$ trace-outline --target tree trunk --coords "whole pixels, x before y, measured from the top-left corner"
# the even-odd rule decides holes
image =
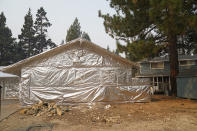
[[[28,40],[28,57],[30,57],[30,37]]]
[[[172,36],[172,35],[168,37],[169,39],[169,52],[170,68],[170,76],[171,90],[172,88],[170,95],[175,96],[177,96],[177,87],[176,78],[178,74],[179,70],[178,58],[177,47],[177,41],[176,36]]]

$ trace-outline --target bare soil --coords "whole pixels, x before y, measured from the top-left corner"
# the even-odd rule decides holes
[[[70,111],[66,112],[61,116],[57,115],[53,116],[44,115],[40,116],[27,115],[17,112],[0,122],[0,131],[35,131],[39,130],[44,131],[106,131],[104,130],[111,131],[117,130],[124,131],[132,131],[130,130],[142,131],[146,130],[151,131],[163,130],[168,131],[197,131],[197,100],[193,100],[161,96],[157,96],[153,96],[152,102],[148,103],[138,103],[116,104],[111,104],[110,106],[96,105],[90,108],[84,107],[73,107]]]
[[[20,109],[20,105],[18,100],[14,99],[10,99],[6,100],[1,100],[1,108],[0,121],[5,118],[11,114],[15,112],[19,109]]]

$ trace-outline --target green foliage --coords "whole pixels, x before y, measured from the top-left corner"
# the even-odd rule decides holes
[[[107,50],[110,51],[109,45],[107,45]]]
[[[19,42],[18,44],[20,48],[23,51],[17,52],[21,54],[21,58],[18,59],[23,59],[34,55],[36,54],[35,50],[36,50],[35,46],[36,41],[35,36],[35,31],[33,23],[33,20],[30,8],[29,10],[25,17],[24,18],[25,21],[24,22],[23,28],[21,30],[21,34],[17,37],[19,38]]]
[[[64,43],[64,40],[62,40],[60,44],[61,45],[65,44]]]
[[[41,35],[45,35],[46,32],[47,34],[47,28],[51,26],[51,24],[46,16],[47,12],[46,13],[43,7],[40,7],[40,9],[38,9],[36,16],[35,26],[36,34]]]
[[[116,13],[112,17],[108,14],[104,15],[99,10],[99,17],[102,17],[104,19],[104,23],[105,29],[108,34],[114,38],[123,40],[127,43],[132,43],[134,44],[129,44],[125,47],[121,48],[127,48],[129,58],[133,57],[134,52],[133,48],[136,49],[140,48],[139,50],[143,49],[144,45],[140,42],[141,46],[134,43],[141,41],[144,41],[144,44],[148,44],[151,48],[145,48],[144,51],[149,50],[153,47],[154,52],[157,52],[157,48],[155,49],[149,42],[153,43],[155,45],[161,44],[162,45],[167,45],[166,48],[168,50],[170,61],[170,70],[171,68],[170,75],[171,84],[173,95],[177,96],[176,95],[176,77],[179,71],[178,67],[178,61],[177,46],[178,40],[181,35],[188,36],[188,31],[190,32],[192,29],[196,34],[197,30],[197,0],[110,0],[110,6],[115,9]],[[189,43],[193,42],[191,38]],[[185,36],[183,41],[186,41]],[[147,56],[146,53],[143,55]]]
[[[42,6],[37,12],[36,16],[36,20],[34,24],[30,8],[24,19],[24,24],[21,30],[21,34],[19,35],[18,36],[19,42],[17,43],[13,37],[12,39],[12,34],[10,29],[6,26],[6,19],[3,13],[1,13],[0,18],[0,65],[6,65],[11,64],[20,60],[37,54],[43,52],[44,49],[52,48],[56,47],[56,45],[51,39],[47,39],[47,28],[51,26],[51,25],[48,19],[47,19],[45,10],[44,10]]]
[[[35,45],[36,51],[35,49],[36,54],[43,52],[45,49],[52,48],[56,47],[56,44],[51,41],[51,39],[48,39],[47,41],[47,35],[46,35],[48,31],[47,30],[51,25],[51,24],[46,16],[47,13],[45,11],[43,7],[40,7],[40,9],[38,9],[36,16],[36,20],[34,24],[34,26],[36,33],[35,31],[36,36],[35,34],[36,43]]]
[[[15,52],[13,51],[15,51],[13,47],[16,45],[15,40],[12,36],[12,32],[11,31],[6,25],[6,16],[5,18],[3,11],[0,15],[0,64],[1,66],[5,66],[11,64],[15,62],[15,59],[13,59],[15,56]]]
[[[178,43],[179,54],[184,55],[197,54],[197,32],[193,31],[195,30],[189,30],[191,31],[187,31],[187,33],[179,36],[178,38],[177,45]]]
[[[141,60],[145,58],[152,58],[157,56],[163,52],[164,51],[164,47],[166,46],[157,44],[155,44],[154,41],[148,40],[137,40],[131,43],[129,42],[127,42],[127,45],[120,45],[122,44],[118,41],[116,41],[116,45],[117,47],[116,51],[118,54],[121,53],[125,53],[126,58],[132,61],[137,61]]]
[[[162,45],[156,45],[152,42],[150,41],[138,40],[140,41],[136,41],[132,43],[128,43],[124,48],[122,47],[119,49],[123,48],[121,49],[127,49],[125,50],[121,50],[119,51],[125,52],[126,56],[126,58],[127,58],[133,61],[137,61],[141,60],[145,58],[152,58],[156,56],[162,51],[163,47]],[[120,44],[119,47],[121,46]]]
[[[104,23],[105,29],[108,34],[114,38],[123,40],[130,43],[140,40],[147,40],[151,39],[156,44],[164,44],[167,42],[172,41],[172,37],[176,39],[181,35],[187,35],[188,30],[194,29],[197,24],[197,19],[196,12],[197,1],[193,0],[188,1],[182,0],[129,0],[131,1],[125,0],[110,0],[110,6],[116,10],[116,14],[112,16],[108,15],[110,14],[103,15],[100,10],[98,15],[104,19]],[[194,42],[190,38],[189,43]],[[195,28],[195,33],[197,30],[197,28]]]
[[[91,41],[90,37],[89,37],[88,33],[84,32],[82,33],[80,24],[77,18],[75,18],[75,19],[72,25],[71,25],[67,31],[66,42],[68,42],[72,40],[76,39],[80,37],[89,41]]]
[[[82,32],[81,31],[81,27],[79,22],[77,18],[76,17],[73,23],[67,31],[66,42],[68,42],[77,38],[81,37]]]
[[[113,53],[117,55],[119,55],[120,51],[117,49],[111,51],[109,45],[107,45],[107,49],[108,51]],[[116,41],[116,44],[117,46],[120,45],[119,41]],[[121,46],[122,46],[122,45],[121,44]]]
[[[1,28],[5,28],[6,24],[6,17],[5,17],[3,12],[1,12],[0,17],[0,26]]]
[[[120,44],[120,42],[118,40],[116,40],[116,46],[117,47],[114,52],[116,55],[119,55],[120,53],[127,52],[126,50],[121,50],[121,47],[125,48],[123,47],[123,45]],[[121,51],[120,51],[121,50]]]
[[[82,38],[87,40],[90,41],[91,41],[90,37],[89,37],[88,33],[84,32],[82,34]]]
[[[19,60],[27,58],[40,53],[44,51],[45,49],[52,48],[56,47],[55,43],[50,39],[47,39],[47,28],[51,26],[50,22],[49,21],[46,16],[46,13],[42,6],[40,9],[38,9],[36,16],[36,20],[34,24],[30,8],[24,19],[25,20],[24,23],[23,27],[21,30],[21,34],[17,37],[19,38],[19,42],[16,50],[17,50],[19,54],[17,59],[19,59]]]

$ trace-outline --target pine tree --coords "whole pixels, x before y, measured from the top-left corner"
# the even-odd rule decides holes
[[[119,51],[117,49],[113,52],[117,55],[119,55]]]
[[[87,40],[90,41],[91,41],[90,37],[89,37],[88,33],[84,32],[82,34],[82,38]]]
[[[164,50],[164,45],[155,45],[153,41],[149,40],[137,40],[131,43],[127,42],[127,44],[125,45],[121,45],[119,41],[116,42],[117,49],[116,50],[117,53],[125,53],[126,58],[132,61],[137,61],[141,60],[145,58],[151,58],[155,57],[159,55],[162,55],[162,53]]]
[[[21,54],[22,59],[32,56],[36,54],[35,49],[35,32],[33,24],[33,20],[30,8],[28,11],[28,12],[24,18],[24,24],[22,29],[21,30],[21,34],[18,36],[19,40],[19,47],[20,47],[22,51],[20,52]]]
[[[116,48],[114,52],[117,56],[118,55],[120,54],[120,51],[118,47],[120,46],[118,45],[121,45],[119,41],[117,39],[116,42]]]
[[[188,31],[187,32],[187,33],[179,35],[177,39],[177,45],[179,53],[179,54],[183,55],[187,55],[196,54],[197,52],[197,32],[193,31],[195,30],[190,30]]]
[[[5,18],[3,11],[0,15],[0,65],[3,66],[4,66],[14,63],[15,59],[14,58],[15,54],[14,49],[15,40],[12,36],[12,32],[11,31],[6,25],[6,16]]]
[[[117,51],[122,53],[125,52],[126,58],[131,60],[133,61],[137,61],[141,60],[145,58],[152,58],[158,56],[159,53],[162,52],[162,51],[164,47],[161,45],[155,45],[153,42],[140,40],[138,41],[136,41],[132,43],[130,43],[125,46],[121,45],[122,44],[117,44]]]
[[[64,40],[62,40],[60,44],[61,45],[65,44],[64,43]]]
[[[77,38],[81,37],[81,27],[79,22],[77,18],[76,17],[73,23],[69,28],[67,31],[66,42],[73,40]]]
[[[48,47],[51,49],[57,47],[55,43],[50,39],[49,38],[46,42]]]
[[[46,13],[43,7],[40,7],[40,9],[38,9],[36,16],[36,22],[35,20],[34,26],[36,33],[36,47],[35,45],[36,49],[36,54],[43,52],[45,49],[52,48],[56,47],[55,43],[53,43],[49,38],[47,41],[47,31],[48,33],[47,28],[48,28],[52,25],[51,24],[46,16],[47,12]]]
[[[107,45],[107,50],[110,51],[109,45]]]
[[[155,45],[161,44],[165,45],[169,55],[170,61],[170,78],[172,90],[172,95],[176,96],[177,92],[176,77],[179,71],[178,61],[177,46],[177,39],[181,34],[186,34],[188,30],[193,30],[197,31],[197,0],[191,0],[188,1],[184,0],[110,0],[110,6],[116,10],[116,14],[112,16],[108,14],[104,15],[99,11],[99,16],[104,19],[104,24],[106,32],[111,36],[120,39],[124,40],[129,43],[134,43],[132,42],[141,40],[148,41],[152,40]]]

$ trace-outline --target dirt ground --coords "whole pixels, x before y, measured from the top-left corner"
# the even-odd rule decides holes
[[[21,114],[17,112],[0,122],[0,131],[55,131],[117,131],[132,131],[130,130],[139,131],[145,131],[143,130],[154,131],[160,130],[169,131],[197,131],[197,100],[191,100],[187,99],[175,98],[164,96],[153,96],[152,102],[148,103],[134,103],[120,104],[102,105],[94,105],[89,108],[85,107],[73,107],[69,112],[65,112],[63,116],[57,116],[59,115],[51,116],[44,115],[42,116],[36,116]]]
[[[18,100],[14,99],[9,99],[5,100],[1,100],[1,110],[0,121],[11,114],[15,112],[19,109],[21,108]]]

